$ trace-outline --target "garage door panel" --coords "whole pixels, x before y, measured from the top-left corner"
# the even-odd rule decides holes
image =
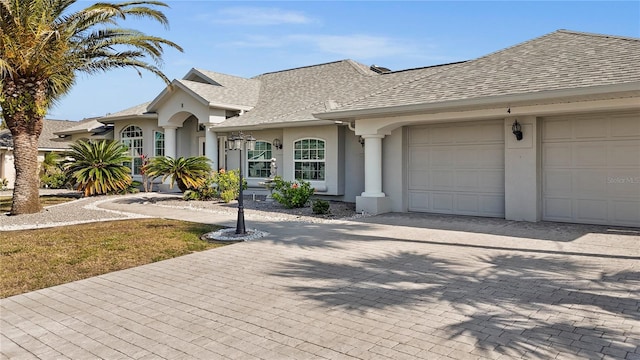
[[[566,194],[571,191],[572,187],[572,170],[558,170],[554,169],[552,170],[545,171],[543,178],[543,186],[547,195],[559,195]]]
[[[482,190],[487,193],[503,194],[505,186],[504,181],[504,170],[484,170],[479,173],[478,181],[478,190]]]
[[[574,143],[572,152],[574,155],[573,165],[579,167],[607,166],[607,146],[606,142],[586,142],[584,143]]]
[[[455,170],[438,170],[436,171],[431,171],[428,176],[429,176],[429,183],[428,190],[445,191],[451,191],[455,189]]]
[[[575,205],[574,206],[576,214],[576,218],[579,222],[596,223],[606,223],[608,218],[607,210],[608,206],[607,200],[603,199],[602,200],[588,199],[577,199],[574,201]]]
[[[409,185],[411,188],[418,189],[427,189],[428,187],[428,177],[429,175],[427,171],[419,171],[415,170],[417,171],[411,171],[409,174]]]
[[[430,163],[432,167],[451,167],[454,161],[456,155],[454,150],[448,147],[444,147],[442,148],[433,148],[429,150],[427,149],[423,149],[422,156],[430,158]]]
[[[618,219],[622,223],[632,223],[638,219],[640,219],[640,202],[636,201],[614,200],[612,206],[612,215],[614,219]]]
[[[574,135],[575,133],[575,139],[590,140],[600,139],[604,139],[607,137],[608,129],[608,123],[603,121],[599,118],[595,118],[591,119],[586,119],[580,122],[579,126],[575,126]]]
[[[543,206],[543,219],[547,220],[614,225],[640,226],[640,112],[633,113],[601,114],[567,117],[560,119],[548,118],[542,120],[542,138]],[[572,134],[566,139],[558,140],[567,136],[569,128]],[[554,135],[554,132],[561,132],[562,136]]]
[[[556,167],[564,168],[571,165],[572,157],[572,147],[570,144],[558,143],[552,143],[546,145],[543,149],[543,162],[547,168]]]
[[[416,211],[428,211],[432,206],[431,200],[428,192],[411,191],[413,192],[409,192],[408,201],[410,208],[416,209]]]
[[[573,194],[578,197],[586,197],[607,198],[607,176],[608,172],[605,168],[601,170],[574,170],[572,178],[574,179],[573,184]]]
[[[496,217],[500,217],[504,216],[505,210],[505,199],[504,195],[498,194],[493,195],[482,195],[480,198],[480,211],[483,213],[491,214]]]
[[[570,121],[566,119],[561,120],[550,120],[546,122],[543,128],[542,133],[542,137],[543,141],[563,140],[567,140],[572,138],[572,125]]]
[[[454,205],[455,197],[454,193],[444,193],[432,192],[431,195],[433,207],[427,210],[433,212],[450,214],[454,213]]]
[[[429,158],[428,153],[426,147],[418,146],[419,147],[410,148],[409,153],[409,163],[410,169],[415,170],[424,170],[428,169],[429,165]],[[427,156],[424,156],[426,152]]]
[[[611,137],[615,138],[619,138],[640,137],[640,123],[639,119],[632,116],[618,117],[612,117],[611,122],[610,131]]]
[[[543,211],[547,220],[560,221],[571,221],[573,218],[573,206],[571,198],[551,197],[546,197],[543,201]]]
[[[640,168],[640,151],[638,151],[638,141],[617,141],[610,144],[608,154],[609,152],[608,163],[609,165],[619,167],[633,167]]]

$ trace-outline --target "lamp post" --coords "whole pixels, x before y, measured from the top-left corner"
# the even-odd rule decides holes
[[[235,233],[241,235],[247,234],[246,233],[244,218],[243,193],[243,183],[242,162],[243,164],[242,151],[243,147],[246,147],[246,150],[254,150],[255,148],[256,139],[250,135],[246,135],[241,132],[231,135],[227,142],[227,148],[230,150],[239,150],[239,186],[238,211],[236,229]]]

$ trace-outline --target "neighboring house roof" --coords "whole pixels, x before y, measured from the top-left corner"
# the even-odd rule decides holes
[[[113,128],[104,124],[98,121],[99,118],[88,118],[75,123],[76,125],[66,128],[61,131],[54,132],[55,135],[60,137],[62,136],[76,134],[101,135],[110,131]]]
[[[56,134],[66,128],[68,128],[77,124],[77,122],[64,120],[43,119],[43,129],[38,142],[38,148],[41,150],[64,150],[68,148],[71,140],[60,139]],[[13,147],[13,142],[10,130],[6,129],[4,130],[0,130],[0,147],[5,148]]]
[[[419,77],[401,86],[391,87],[345,105],[341,107],[338,111],[380,108],[425,103],[434,103],[464,99],[521,94],[527,94],[546,91],[581,88],[640,82],[640,39],[609,36],[560,30],[543,36],[461,64],[427,76]]]

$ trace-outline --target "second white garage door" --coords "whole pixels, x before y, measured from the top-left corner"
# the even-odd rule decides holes
[[[556,221],[614,225],[640,226],[640,113],[599,114],[543,118],[542,134],[543,196],[543,219]]]
[[[503,120],[408,127],[408,209],[412,211],[494,217],[504,217],[504,139]]]

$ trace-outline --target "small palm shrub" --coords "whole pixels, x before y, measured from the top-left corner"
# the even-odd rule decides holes
[[[124,190],[128,188],[132,182],[131,171],[128,167],[123,165],[123,162],[130,161],[127,148],[119,142],[112,140],[104,140],[96,141],[80,140],[70,145],[69,151],[64,154],[68,159],[63,162],[64,173],[71,179],[78,191],[82,191],[85,196],[100,195]]]
[[[42,187],[53,189],[59,189],[64,188],[67,183],[68,179],[62,168],[62,162],[60,156],[56,153],[50,152],[45,154],[44,160],[40,165],[40,183]]]
[[[174,158],[161,156],[150,159],[147,164],[143,166],[142,171],[151,179],[161,177],[163,182],[168,178],[170,181],[169,185],[172,189],[175,182],[182,193],[188,190],[197,188],[203,186],[211,171],[210,160],[203,156]]]
[[[285,181],[279,176],[274,177],[274,192],[272,195],[273,199],[288,208],[297,208],[304,207],[316,190],[311,187],[310,183],[303,180],[299,180],[291,182],[289,181]]]
[[[312,203],[312,209],[314,214],[322,215],[331,213],[330,212],[330,205],[329,201],[317,199],[319,200],[314,200]]]

